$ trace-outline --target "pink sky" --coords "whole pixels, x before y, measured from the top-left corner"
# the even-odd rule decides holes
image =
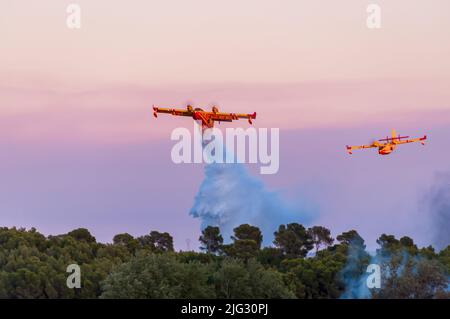
[[[422,1],[418,0],[376,1],[382,8],[382,28],[376,31],[366,28],[366,7],[371,1],[351,0],[341,1],[288,0],[281,3],[266,0],[220,1],[195,0],[191,1],[135,1],[131,4],[101,0],[94,1],[78,0],[82,10],[82,29],[70,30],[65,26],[67,1],[53,0],[44,1],[2,0],[0,19],[1,56],[0,67],[2,79],[18,83],[40,79],[40,86],[55,80],[69,87],[97,87],[105,83],[129,83],[150,86],[178,83],[266,82],[270,83],[385,78],[448,79],[450,69],[448,31],[450,27],[450,3],[445,0]]]
[[[334,170],[342,172],[328,177],[319,175],[321,159],[326,156],[334,166],[330,150],[340,152],[346,143],[363,143],[396,127],[402,134],[449,133],[450,117],[450,4],[449,0],[345,1],[291,0],[280,2],[262,0],[236,1],[136,1],[132,3],[80,0],[83,27],[78,31],[66,28],[66,6],[73,1],[50,0],[46,1],[0,0],[0,144],[3,148],[0,172],[4,178],[4,200],[0,202],[0,225],[39,226],[47,232],[62,232],[77,226],[93,226],[105,241],[121,230],[139,234],[151,228],[172,231],[182,248],[184,239],[197,237],[199,224],[187,215],[202,177],[201,168],[175,169],[169,161],[170,133],[177,126],[192,127],[188,119],[151,118],[151,104],[183,106],[189,101],[205,108],[217,103],[223,111],[258,112],[256,127],[280,127],[289,141],[303,146],[289,145],[282,152],[287,159],[280,175],[266,180],[267,185],[291,193],[300,192],[323,208],[322,222],[343,231],[350,227],[361,227],[372,240],[394,210],[399,210],[397,232],[415,230],[407,209],[415,205],[405,199],[422,187],[420,180],[431,181],[434,171],[450,169],[443,164],[449,162],[448,139],[441,137],[426,157],[434,166],[419,170],[424,160],[416,157],[411,163],[411,180],[404,173],[401,185],[405,190],[398,202],[390,198],[372,230],[368,220],[358,215],[358,207],[351,209],[348,200],[355,189],[366,190],[359,206],[372,198],[371,191],[383,192],[377,183],[365,178],[363,163],[353,185],[346,185],[342,180],[352,167],[339,153]],[[380,4],[382,11],[382,29],[372,31],[366,27],[366,6],[373,2]],[[184,194],[177,203],[169,203],[157,192],[164,191]],[[319,190],[331,189],[338,184],[342,187],[337,193],[329,193],[329,201],[318,198]],[[311,152],[308,147],[311,138],[295,137],[313,131],[319,136]],[[177,176],[184,176],[193,188],[187,191],[176,183]],[[72,220],[64,218],[61,211],[86,211]],[[128,215],[144,222],[126,224],[127,218],[120,212],[130,206]],[[383,171],[387,162],[371,159],[377,170]],[[303,167],[297,174],[287,173],[303,160]],[[136,184],[136,193],[123,185]],[[401,156],[394,167],[402,168]],[[404,153],[414,155],[414,147]],[[307,181],[313,191],[304,189]],[[144,174],[146,162],[151,167]]]
[[[261,117],[262,124],[295,127],[330,125],[330,117],[336,122],[349,122],[350,115],[358,122],[379,116],[381,112],[400,113],[415,111],[448,109],[450,78],[450,43],[448,39],[450,27],[450,3],[445,0],[422,1],[418,0],[376,1],[381,7],[382,28],[374,31],[366,27],[366,7],[371,1],[333,1],[293,0],[280,3],[264,0],[234,1],[135,1],[131,4],[106,1],[78,1],[81,7],[82,29],[72,30],[66,27],[66,7],[70,2],[55,0],[44,1],[3,0],[0,12],[0,90],[0,114],[71,112],[77,113],[87,109],[130,110],[147,97],[149,106],[154,103],[184,104],[188,100],[204,105],[217,103],[224,108],[252,108],[267,116]],[[86,91],[92,94],[98,93],[99,102],[88,98]],[[291,114],[298,112],[303,121],[297,121]],[[128,98],[137,102],[130,106]],[[137,89],[140,96],[133,96]]]
[[[450,42],[448,38],[450,27],[450,4],[447,0],[421,1],[378,1],[382,10],[382,29],[370,30],[365,25],[367,1],[285,1],[281,4],[273,1],[136,1],[129,5],[105,1],[78,1],[81,7],[82,26],[81,30],[70,30],[65,25],[67,3],[56,0],[42,1],[3,1],[0,16],[1,57],[0,62],[0,116],[9,116],[42,117],[42,121],[27,126],[26,130],[40,129],[39,124],[50,121],[66,127],[64,117],[81,116],[85,130],[117,138],[117,134],[141,135],[146,129],[136,123],[151,103],[181,105],[188,101],[208,106],[214,103],[232,111],[258,111],[260,125],[294,128],[345,125],[385,119],[386,112],[403,117],[412,112],[448,110],[450,97]],[[26,135],[20,128],[14,134]]]

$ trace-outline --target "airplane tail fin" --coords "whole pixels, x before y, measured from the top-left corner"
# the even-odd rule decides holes
[[[395,129],[392,129],[392,137],[393,141],[397,136],[397,133]]]

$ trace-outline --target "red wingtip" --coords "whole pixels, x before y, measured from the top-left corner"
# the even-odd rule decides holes
[[[346,145],[347,152],[351,155],[352,153],[352,148],[350,146]]]
[[[425,142],[423,142],[427,139],[427,135],[423,135],[425,136],[419,140],[421,140],[421,144],[424,145],[425,145]]]
[[[251,125],[252,123],[252,119],[256,119],[256,112],[252,113],[254,114],[248,114],[248,121]]]

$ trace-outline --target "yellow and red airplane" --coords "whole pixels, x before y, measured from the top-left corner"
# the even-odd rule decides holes
[[[153,106],[153,114],[156,119],[159,113],[164,113],[173,115],[178,116],[186,116],[191,117],[195,120],[200,120],[202,123],[202,129],[203,131],[208,128],[213,128],[215,122],[231,122],[234,120],[243,119],[241,118],[247,119],[250,124],[252,124],[252,119],[256,119],[256,111],[252,114],[230,113],[225,113],[219,112],[219,110],[216,106],[212,107],[212,112],[205,111],[200,108],[194,108],[190,105],[187,105],[186,109],[164,108]]]
[[[353,146],[347,146],[347,150],[349,154],[352,154],[353,150],[371,148],[378,148],[378,153],[381,155],[387,155],[393,152],[397,147],[399,145],[410,143],[419,142],[423,145],[425,145],[425,141],[427,138],[426,134],[423,138],[417,138],[409,139],[409,136],[397,136],[396,130],[392,129],[392,137],[386,137],[385,139],[381,139],[377,141],[375,141],[369,145]],[[379,143],[383,141],[385,143]]]

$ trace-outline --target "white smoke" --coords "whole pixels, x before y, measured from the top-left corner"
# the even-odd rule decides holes
[[[347,255],[347,261],[345,265],[341,271],[339,275],[341,279],[345,285],[345,290],[340,297],[342,299],[370,299],[372,295],[366,283],[368,275],[362,268],[364,265],[363,259],[370,255],[364,250],[364,248],[358,245],[351,243],[348,248]],[[370,256],[371,259],[374,260],[376,256]]]
[[[263,242],[266,246],[271,244],[273,240],[273,233],[277,230],[279,225],[293,222],[302,223],[308,223],[312,217],[288,205],[274,192],[268,191],[262,181],[250,175],[245,167],[241,164],[222,164],[215,163],[205,166],[205,178],[201,185],[190,213],[193,217],[202,219],[202,229],[208,226],[219,226],[225,241],[229,240],[234,228],[242,224],[247,223],[260,228],[263,234]]]
[[[450,173],[443,173],[437,175],[433,186],[428,195],[429,216],[432,224],[433,244],[439,249],[443,249],[450,245]]]

